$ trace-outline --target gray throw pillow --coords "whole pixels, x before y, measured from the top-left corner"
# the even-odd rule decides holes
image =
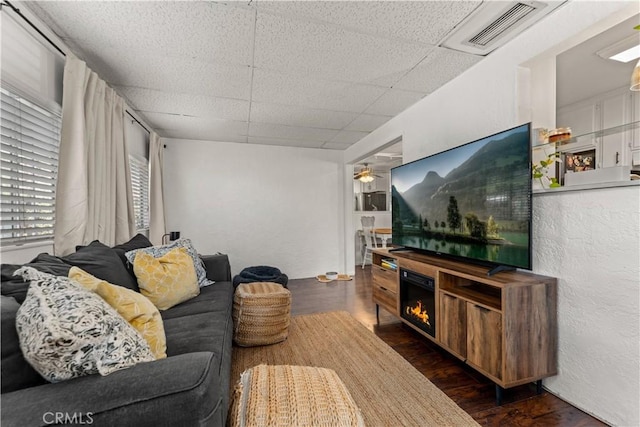
[[[138,287],[136,281],[131,276],[115,250],[96,240],[92,242],[87,246],[79,248],[76,252],[61,258],[65,262],[71,266],[75,266],[102,280],[137,291]]]
[[[0,365],[1,369],[1,392],[5,393],[39,385],[46,384],[46,382],[29,364],[25,359],[19,345],[19,340],[16,328],[16,315],[20,306],[13,297],[9,297],[2,295],[0,309],[1,318],[0,322],[1,332],[1,361]]]

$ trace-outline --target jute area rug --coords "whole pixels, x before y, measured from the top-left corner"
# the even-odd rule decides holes
[[[232,361],[232,388],[244,370],[260,364],[316,366],[335,370],[361,410],[366,426],[479,426],[472,418],[401,356],[347,312],[337,311],[325,313],[292,317],[287,341],[267,346],[244,348],[234,346]]]

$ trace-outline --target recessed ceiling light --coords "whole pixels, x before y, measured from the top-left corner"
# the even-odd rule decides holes
[[[640,57],[640,44],[632,47],[624,51],[609,57],[610,59],[625,63],[630,62]]]
[[[597,55],[604,59],[609,59],[626,63],[634,60],[640,57],[640,35],[634,34],[607,47],[597,52]]]

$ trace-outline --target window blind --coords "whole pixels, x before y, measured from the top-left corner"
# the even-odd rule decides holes
[[[0,115],[1,141],[0,145],[1,183],[1,231],[0,236],[3,245],[42,240],[52,239],[55,219],[55,187],[57,175],[61,120],[61,110],[53,107],[43,108],[3,86],[0,90]]]
[[[143,231],[149,229],[150,216],[149,211],[149,167],[146,159],[130,155],[129,157],[134,207],[135,221],[137,231]]]

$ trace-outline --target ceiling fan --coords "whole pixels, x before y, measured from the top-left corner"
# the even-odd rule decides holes
[[[354,180],[360,180],[361,182],[365,182],[365,183],[373,181],[376,177],[379,178],[382,176],[376,175],[375,175],[372,168],[368,167],[367,163],[366,162],[359,172],[355,173],[354,174]]]

